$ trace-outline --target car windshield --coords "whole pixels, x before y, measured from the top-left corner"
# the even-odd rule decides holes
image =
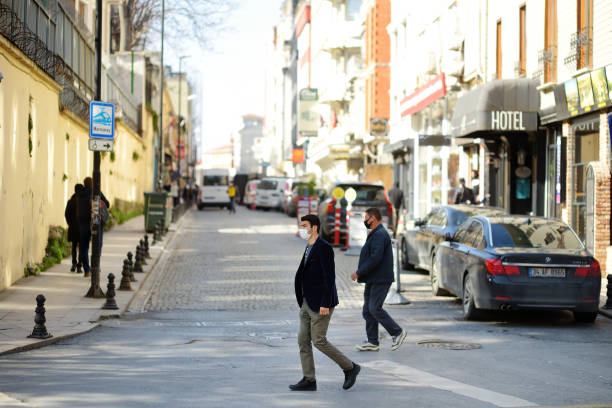
[[[276,189],[278,185],[278,181],[270,180],[262,180],[257,187],[257,189],[262,190],[274,190]]]
[[[353,205],[372,205],[378,203],[385,203],[384,189],[382,186],[372,185],[340,185],[340,187],[346,191],[348,188],[352,188],[356,190],[357,195]]]
[[[492,242],[493,247],[565,249],[569,249],[576,250],[583,249],[583,245],[569,226],[562,222],[556,220],[536,219],[527,218],[521,219],[516,219],[512,218],[491,222]]]
[[[206,175],[203,179],[203,185],[206,186],[221,186],[228,185],[228,176],[216,175]]]

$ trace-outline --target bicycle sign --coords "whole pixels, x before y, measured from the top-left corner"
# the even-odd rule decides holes
[[[90,115],[89,134],[90,138],[101,139],[114,139],[115,125],[115,108],[114,104],[95,101],[90,101]]]

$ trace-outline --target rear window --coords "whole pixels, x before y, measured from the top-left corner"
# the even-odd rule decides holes
[[[349,187],[355,189],[357,196],[353,204],[354,205],[380,203],[386,203],[384,189],[382,186],[346,185],[339,185],[346,191]]]
[[[207,175],[203,177],[203,185],[206,186],[224,186],[229,184],[228,180],[228,176],[223,176]]]
[[[512,220],[508,222],[491,223],[492,241],[493,247],[541,248],[558,249],[569,249],[576,250],[583,249],[583,245],[569,226],[561,222],[554,220],[535,220],[525,219],[524,221]]]
[[[268,180],[262,180],[257,187],[258,189],[263,190],[273,190],[277,189],[278,183],[278,181]]]

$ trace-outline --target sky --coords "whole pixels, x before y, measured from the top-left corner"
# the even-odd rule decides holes
[[[245,114],[264,114],[265,61],[266,49],[272,42],[274,26],[279,20],[281,0],[235,0],[236,7],[228,17],[225,31],[211,41],[212,51],[198,52],[186,63],[189,75],[198,85],[197,91],[201,109],[201,127],[200,132],[203,150],[229,144],[232,133],[240,129],[241,116]]]

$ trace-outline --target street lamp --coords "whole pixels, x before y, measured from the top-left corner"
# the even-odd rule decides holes
[[[178,103],[178,142],[177,140],[178,162],[177,169],[179,184],[180,189],[181,167],[181,152],[180,148],[181,142],[181,130],[182,126],[181,107],[181,102],[182,68],[182,60],[190,57],[190,55],[179,56],[179,80]]]

